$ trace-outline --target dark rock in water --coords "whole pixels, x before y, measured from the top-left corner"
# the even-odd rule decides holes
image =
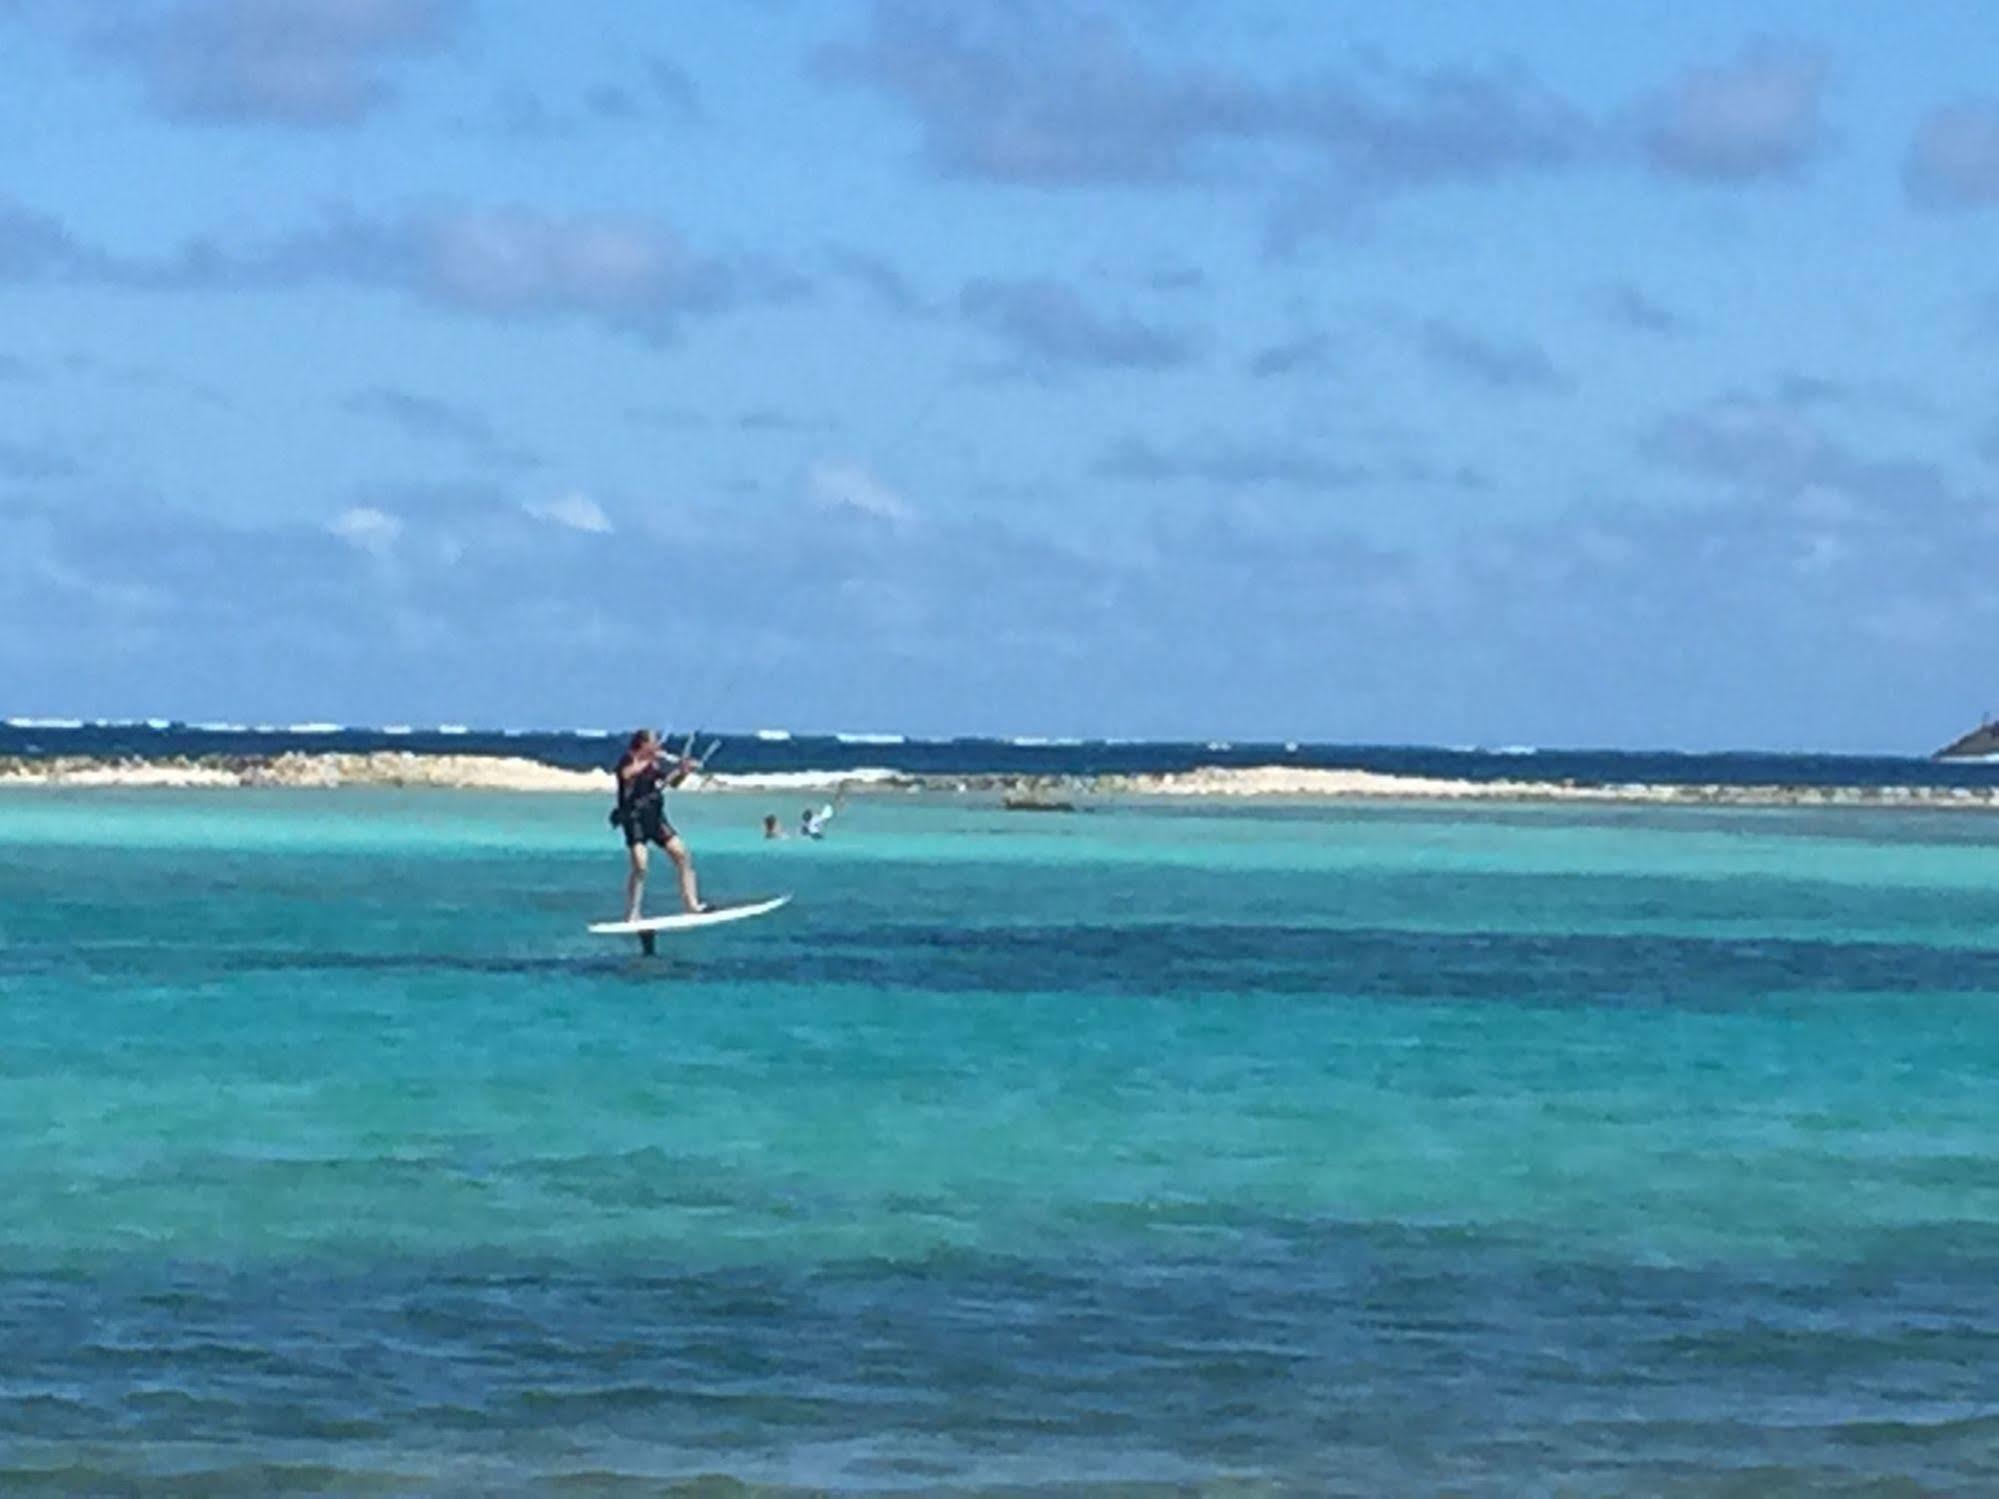
[[[1999,756],[1999,724],[1988,717],[1979,727],[1936,752],[1934,759],[1967,759]]]
[[[1073,802],[1032,794],[1011,794],[1003,797],[1002,806],[1005,810],[1039,812],[1073,812],[1077,810]]]

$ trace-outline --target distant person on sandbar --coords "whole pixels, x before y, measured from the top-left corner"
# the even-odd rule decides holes
[[[636,730],[616,768],[617,803],[609,821],[624,833],[629,859],[626,920],[634,921],[640,918],[648,861],[648,844],[657,843],[675,864],[683,906],[690,914],[705,909],[699,899],[696,873],[687,847],[665,814],[665,792],[682,784],[697,766],[684,755],[667,763],[658,736],[650,729]]]
[[[786,836],[777,814],[766,814],[763,819],[763,835],[766,840],[783,840]]]

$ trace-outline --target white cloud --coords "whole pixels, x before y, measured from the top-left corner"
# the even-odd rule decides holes
[[[601,217],[558,220],[523,209],[464,210],[432,220],[427,227],[429,270],[437,290],[445,297],[481,309],[529,308],[544,305],[612,309],[642,304],[687,279],[696,267],[672,231],[635,222]]]
[[[1911,146],[1904,167],[1904,186],[1910,200],[1920,207],[1932,209],[1966,209],[1999,206],[1999,101],[1982,100],[1938,111],[1923,124]]]
[[[815,502],[830,509],[854,511],[895,524],[902,524],[914,519],[914,512],[905,500],[862,465],[844,460],[820,460],[812,465],[807,477],[808,490]]]
[[[1734,61],[1691,70],[1649,104],[1645,145],[1655,169],[1677,176],[1726,182],[1789,176],[1802,168],[1826,143],[1819,111],[1830,72],[1826,55],[1815,46],[1766,40],[1751,43]]]
[[[573,491],[550,502],[524,505],[524,511],[533,518],[580,532],[595,534],[610,534],[614,529],[612,522],[598,503],[579,491]]]
[[[712,316],[749,302],[776,302],[804,294],[809,283],[772,261],[748,254],[719,258],[694,254],[671,227],[625,216],[561,216],[520,208],[441,207],[381,220],[335,208],[317,224],[259,245],[198,237],[165,254],[129,256],[83,241],[56,219],[0,197],[0,284],[53,279],[146,292],[255,292],[326,283],[386,289],[465,314],[496,319],[581,318],[656,342],[668,341],[687,318]]]
[[[132,67],[142,77],[153,107],[170,118],[209,123],[270,123],[299,127],[350,126],[391,101],[395,93],[387,75],[395,63],[442,49],[456,32],[465,10],[461,0],[180,0],[168,6],[103,8],[92,42],[99,51]]]
[[[350,544],[378,556],[386,555],[393,547],[403,531],[403,522],[394,515],[373,507],[354,507],[345,511],[328,525],[328,530]]]

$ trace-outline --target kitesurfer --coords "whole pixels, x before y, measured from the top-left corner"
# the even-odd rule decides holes
[[[664,756],[659,737],[650,729],[636,730],[616,768],[617,802],[609,820],[624,833],[629,859],[626,920],[639,920],[647,871],[649,843],[661,846],[675,865],[683,905],[689,913],[703,911],[693,861],[684,842],[665,814],[665,790],[680,786],[698,766],[685,752],[669,762]]]

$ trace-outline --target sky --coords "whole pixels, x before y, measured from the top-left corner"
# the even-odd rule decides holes
[[[1984,1],[1326,4],[1280,0],[788,0],[0,0],[0,714],[549,727],[663,722],[790,729],[1514,745],[1929,751],[1999,701],[1999,64]]]

